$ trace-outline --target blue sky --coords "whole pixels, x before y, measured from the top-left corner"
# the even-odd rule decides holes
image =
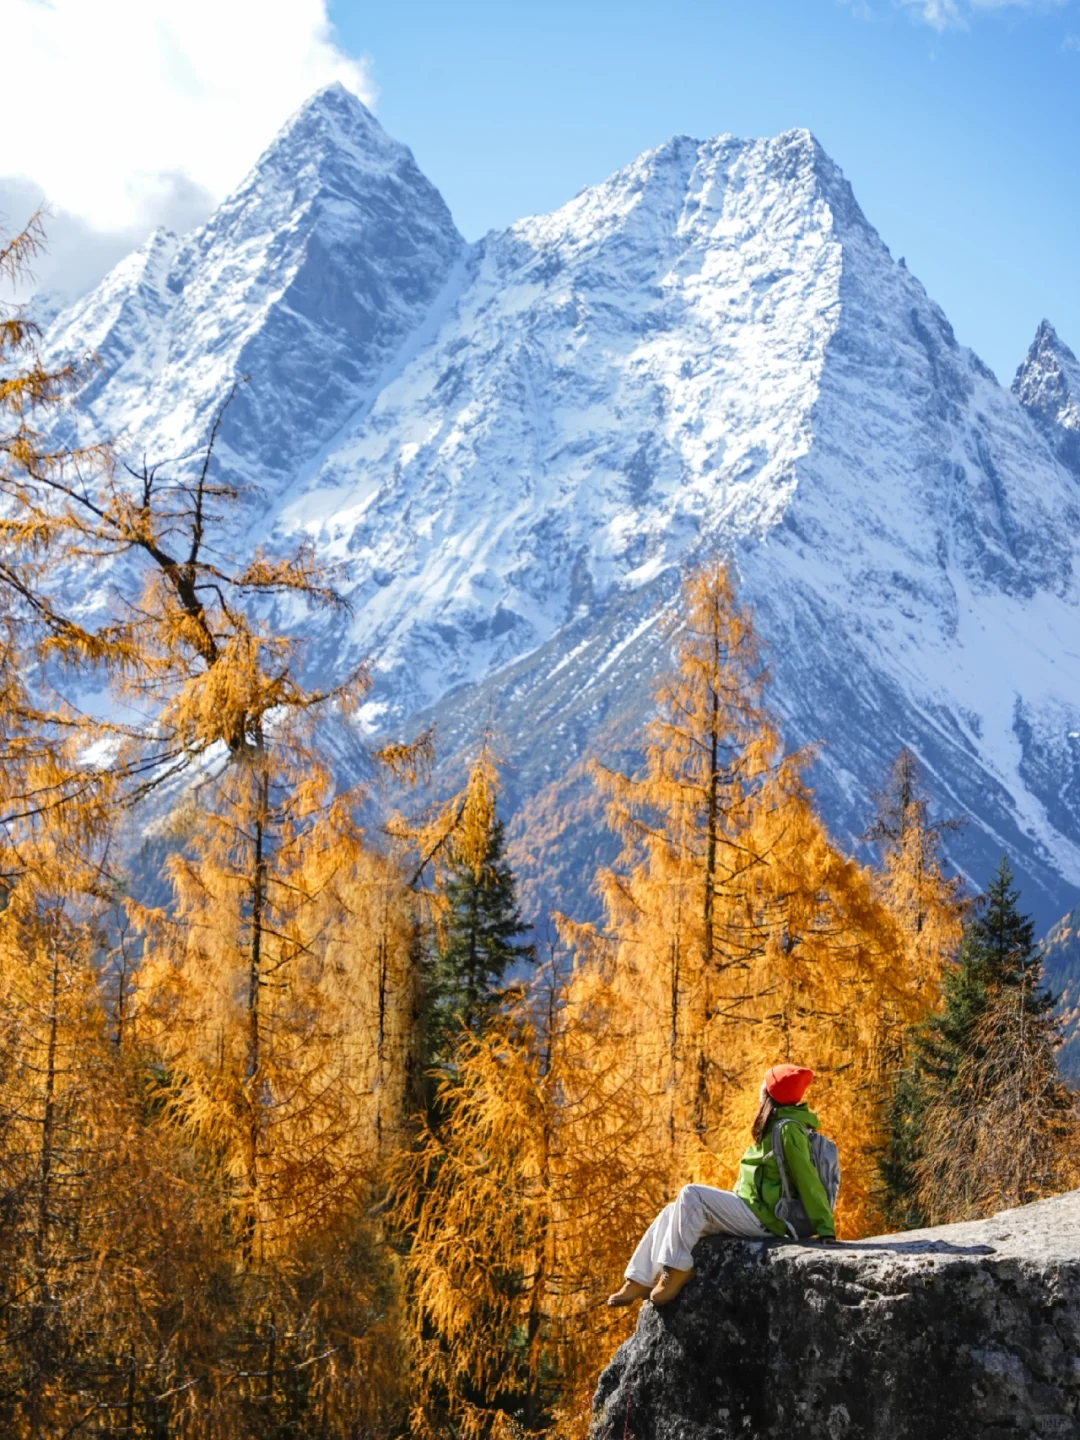
[[[1046,4],[958,0],[592,0],[403,0],[379,4],[332,0],[330,11],[340,49],[367,60],[383,125],[410,145],[470,239],[525,214],[550,209],[673,133],[762,135],[807,125],[844,169],[869,219],[944,307],[959,334],[1008,382],[1044,314],[1076,351],[1080,345],[1080,0]]]

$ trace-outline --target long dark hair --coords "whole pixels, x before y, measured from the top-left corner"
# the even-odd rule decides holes
[[[765,1092],[753,1121],[752,1126],[752,1138],[756,1143],[760,1143],[764,1136],[770,1120],[777,1107],[777,1103],[769,1094]]]

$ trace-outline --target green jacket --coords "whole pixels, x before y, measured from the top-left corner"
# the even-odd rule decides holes
[[[799,1126],[820,1129],[818,1119],[805,1104],[778,1107],[769,1123],[762,1141],[747,1149],[741,1160],[735,1193],[744,1200],[762,1224],[774,1234],[784,1236],[787,1232],[782,1221],[776,1218],[775,1209],[782,1195],[778,1166],[771,1147],[771,1132],[777,1118],[796,1120],[799,1124],[785,1126],[780,1133],[788,1181],[797,1191],[818,1237],[835,1238],[835,1224],[826,1193],[811,1159],[807,1136]]]

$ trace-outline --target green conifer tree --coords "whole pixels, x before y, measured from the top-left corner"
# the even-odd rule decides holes
[[[921,980],[923,1005],[944,1001],[942,1016],[950,1014],[951,996],[965,965],[955,954],[962,939],[962,918],[966,907],[958,877],[950,876],[943,848],[944,836],[964,827],[961,819],[930,821],[930,803],[915,756],[905,746],[894,759],[885,787],[877,797],[875,817],[864,838],[875,843],[880,851],[879,883],[883,897],[899,926],[913,974]],[[903,1230],[925,1223],[915,1197],[927,1092],[926,1074],[928,1026],[904,1027],[896,1014],[884,1013],[882,1071],[890,1092],[885,1109],[885,1138],[878,1158],[879,1202],[890,1227]]]
[[[444,884],[447,913],[431,976],[430,1058],[437,1065],[446,1059],[463,1027],[477,1036],[506,997],[505,978],[517,966],[535,961],[535,946],[518,942],[532,928],[522,920],[517,899],[515,877],[505,857],[505,829],[502,820],[492,817],[479,852],[452,848]]]
[[[1033,921],[1020,913],[1012,873],[1004,856],[982,901],[965,929],[955,965],[948,967],[943,980],[943,1005],[941,1013],[928,1020],[920,1046],[921,1066],[937,1090],[952,1089],[965,1062],[980,1054],[982,1023],[994,996],[1004,988],[1022,986],[1031,1015],[1046,1017],[1053,1008],[1054,999],[1040,988],[1041,956],[1035,943]]]
[[[945,972],[942,1010],[918,1028],[913,1038],[912,1062],[900,1078],[892,1099],[890,1136],[881,1164],[889,1220],[903,1226],[977,1217],[1009,1204],[1021,1204],[1066,1185],[1071,1171],[1077,1120],[1076,1101],[1058,1076],[1054,1053],[1059,1041],[1053,998],[1042,985],[1042,955],[1034,939],[1033,921],[1021,913],[1010,867],[1004,857],[986,894],[965,930],[955,963]]]
[[[926,1081],[917,1051],[896,1077],[885,1113],[886,1137],[878,1162],[881,1208],[890,1230],[904,1230],[922,1227],[926,1222],[918,1197],[919,1173],[918,1168],[922,1155],[922,1137],[928,1094]]]

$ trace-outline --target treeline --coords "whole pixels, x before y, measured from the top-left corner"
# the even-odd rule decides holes
[[[1003,869],[983,906],[971,908],[946,870],[912,757],[900,755],[871,826],[881,863],[861,865],[830,841],[802,776],[808,757],[783,753],[759,644],[720,564],[689,577],[672,633],[673,675],[660,686],[638,776],[595,767],[623,853],[598,879],[604,923],[583,926],[561,915],[543,945],[522,926],[498,808],[498,764],[484,745],[459,795],[364,831],[385,776],[400,794],[431,771],[432,736],[381,749],[367,789],[335,790],[329,749],[367,687],[362,670],[327,692],[308,687],[294,630],[297,607],[345,620],[334,577],[308,548],[242,555],[241,496],[215,457],[216,430],[199,462],[124,470],[109,451],[53,450],[44,434],[78,375],[41,366],[33,327],[15,314],[0,326],[2,549],[0,581],[0,1431],[13,1437],[453,1437],[584,1436],[594,1378],[629,1322],[602,1304],[652,1214],[688,1179],[729,1185],[766,1065],[793,1058],[816,1068],[818,1106],[843,1151],[842,1234],[972,1215],[1075,1183],[1076,1106],[1054,1071],[1055,1033],[1031,935]],[[116,855],[149,815],[166,852],[167,903],[155,908],[128,892]],[[56,697],[62,676],[109,692],[108,719],[92,718]],[[60,578],[77,575],[101,585],[101,611],[65,604]],[[0,251],[0,276],[20,273],[41,237],[34,227]]]

